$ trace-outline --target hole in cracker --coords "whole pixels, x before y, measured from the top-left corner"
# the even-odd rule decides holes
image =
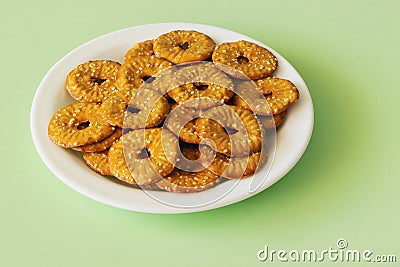
[[[122,128],[122,135],[124,135],[128,133],[133,131],[133,129],[129,128]]]
[[[269,94],[264,94],[263,97],[268,101],[271,99],[272,95],[272,93],[267,93]]]
[[[182,49],[185,50],[186,50],[190,47],[189,46],[188,42],[186,42],[178,46]]]
[[[140,159],[144,159],[149,158],[150,153],[147,148],[143,148],[138,154],[138,158]]]
[[[152,76],[143,76],[142,79],[145,83],[152,83],[156,78]]]
[[[243,64],[245,64],[249,62],[249,59],[248,58],[241,55],[238,57],[237,58],[238,63]]]
[[[227,134],[230,135],[236,134],[238,131],[237,129],[228,127],[225,127],[224,129]]]
[[[89,127],[90,123],[89,121],[85,121],[87,122],[82,122],[77,125],[77,129],[80,130],[82,130],[88,127]]]
[[[106,81],[106,79],[102,79],[97,77],[91,77],[91,82],[92,82],[96,84],[100,85]]]
[[[198,90],[205,90],[209,87],[208,86],[207,84],[198,83],[194,83],[194,87]]]
[[[140,112],[140,109],[139,109],[132,107],[128,106],[127,109],[127,111],[133,114],[136,114]]]

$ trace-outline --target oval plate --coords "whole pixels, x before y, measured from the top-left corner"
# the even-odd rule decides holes
[[[61,180],[75,190],[93,199],[106,204],[128,210],[153,213],[186,213],[212,209],[228,205],[245,199],[267,188],[284,176],[298,161],[306,149],[312,133],[314,116],[312,100],[306,84],[291,64],[278,53],[266,45],[244,35],[225,29],[207,25],[184,23],[163,23],[138,26],[116,31],[102,36],[88,42],[70,52],[56,63],[48,72],[43,79],[38,88],[32,104],[30,121],[33,140],[39,155],[51,171]],[[285,122],[277,131],[276,152],[270,170],[261,169],[259,172],[269,171],[267,178],[260,186],[256,192],[249,192],[251,177],[241,180],[227,195],[212,203],[198,207],[184,208],[178,208],[164,204],[155,200],[142,191],[134,189],[97,174],[90,170],[78,154],[70,150],[64,149],[53,144],[47,136],[47,128],[50,118],[58,109],[76,101],[69,96],[64,88],[66,76],[76,66],[89,60],[100,59],[107,59],[122,62],[125,53],[135,43],[150,39],[154,39],[161,34],[177,29],[190,30],[195,30],[209,35],[217,44],[230,41],[245,40],[256,43],[270,50],[278,58],[279,66],[274,76],[291,80],[298,88],[301,98],[291,107]],[[192,194],[195,198],[211,192],[206,191]],[[178,193],[160,192],[162,194],[176,194]],[[218,187],[209,190],[218,190]]]

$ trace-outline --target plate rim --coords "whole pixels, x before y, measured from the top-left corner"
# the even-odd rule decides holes
[[[30,128],[33,141],[37,152],[42,160],[50,171],[59,179],[76,191],[86,196],[104,204],[127,210],[149,213],[165,214],[188,213],[209,210],[230,205],[242,201],[263,191],[274,184],[285,176],[296,164],[300,159],[306,150],[311,139],[314,125],[314,110],[312,98],[308,88],[304,80],[295,68],[281,55],[269,46],[254,39],[246,35],[227,29],[211,25],[203,24],[177,22],[167,23],[161,23],[147,24],[129,27],[110,32],[90,40],[78,46],[59,59],[45,74],[36,90],[32,103],[30,117]],[[175,208],[156,201],[145,195],[150,201],[154,202],[161,206],[157,209],[150,209],[145,207],[128,205],[125,203],[121,203],[109,196],[99,195],[90,190],[85,190],[85,187],[80,186],[72,181],[55,166],[51,164],[50,157],[43,148],[40,139],[39,133],[37,129],[38,125],[37,118],[41,94],[43,94],[43,89],[53,73],[57,70],[64,61],[86,47],[108,37],[119,34],[126,31],[134,31],[144,27],[169,28],[174,29],[187,28],[191,28],[199,30],[199,28],[208,28],[217,31],[223,31],[242,36],[258,44],[268,48],[272,52],[283,59],[288,63],[300,80],[305,90],[301,95],[302,98],[307,98],[308,104],[308,115],[309,123],[307,131],[303,133],[306,138],[297,152],[297,154],[291,161],[286,164],[286,168],[280,172],[278,176],[270,182],[262,186],[254,193],[228,199],[224,198],[209,205],[191,208]],[[273,161],[271,168],[277,163]]]

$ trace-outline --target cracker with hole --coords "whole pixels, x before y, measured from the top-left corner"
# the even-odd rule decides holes
[[[170,69],[173,74],[169,84],[168,95],[178,103],[190,107],[201,109],[205,109],[226,103],[231,99],[234,93],[234,86],[231,78],[224,72],[212,63],[200,62],[191,63],[181,64]]]
[[[170,110],[170,105],[164,96],[153,90],[141,87],[134,93],[127,107],[127,111],[125,114],[124,122],[123,124],[125,128],[136,129],[151,128],[160,125],[168,115]]]
[[[120,63],[109,60],[96,60],[92,61],[89,61],[76,67],[67,75],[66,82],[66,89],[72,97],[81,102],[101,103],[116,90],[116,75],[120,67]]]
[[[294,104],[299,98],[299,92],[295,85],[290,81],[286,79],[279,78],[273,77],[269,77],[255,81],[256,85],[260,88],[260,90],[264,95],[268,103],[273,114],[280,114],[290,106]]]
[[[69,148],[91,144],[103,139],[111,135],[115,128],[102,119],[98,112],[100,105],[91,103],[84,103],[78,102],[59,109],[52,117],[48,126],[48,136],[52,142],[62,147]]]
[[[232,157],[213,151],[210,147],[206,146],[200,146],[199,152],[205,157],[202,157],[204,164],[210,171],[216,175],[221,176],[228,179],[240,179],[248,177],[252,175],[261,167],[266,163],[268,156],[266,150],[249,154],[250,155],[236,157]],[[212,163],[208,164],[209,160]]]
[[[278,66],[278,60],[272,52],[261,46],[251,42],[243,40],[233,42],[226,42],[217,46],[212,55],[213,62],[229,66],[242,72],[251,79],[258,79],[266,77],[274,73]]]
[[[178,138],[167,129],[157,128],[152,128],[150,129],[142,129],[134,130],[122,136],[122,142],[126,163],[135,182],[139,185],[145,185],[154,183],[161,179],[172,172],[174,168],[178,154],[179,145],[178,142]]]
[[[249,110],[234,106],[219,106],[207,110],[202,113],[201,117],[197,119],[196,124],[197,132],[201,138],[205,140],[210,145],[214,147],[216,151],[229,156],[241,156],[260,151],[263,143],[261,130],[256,116]]]
[[[176,30],[161,35],[155,40],[154,45],[154,51],[157,56],[164,58],[174,63],[174,64],[178,64],[187,62],[200,61],[204,60],[210,57],[215,47],[214,41],[208,36],[202,33],[192,30]]]
[[[122,65],[118,72],[116,76],[117,77],[116,86],[121,90],[131,90],[135,91],[144,83],[152,83],[155,77],[151,77],[156,74],[162,70],[172,66],[172,63],[162,58],[155,57],[155,56],[144,55],[140,56],[132,57]]]

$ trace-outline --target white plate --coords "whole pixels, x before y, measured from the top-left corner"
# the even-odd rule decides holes
[[[36,148],[42,159],[51,171],[64,182],[77,191],[102,203],[129,210],[153,213],[182,213],[213,209],[231,204],[247,198],[267,188],[284,176],[297,162],[305,151],[312,133],[314,116],[312,100],[306,85],[301,77],[291,64],[278,53],[266,45],[244,35],[225,29],[207,25],[184,23],[162,23],[131,27],[107,34],[86,43],[72,51],[56,63],[48,72],[37,89],[32,105],[31,114],[31,131]],[[291,107],[285,122],[277,132],[276,154],[267,178],[255,193],[248,192],[251,179],[243,179],[233,190],[217,201],[207,205],[188,208],[178,208],[166,205],[155,200],[140,190],[136,190],[110,180],[91,171],[77,154],[69,150],[54,145],[47,136],[47,126],[51,117],[59,108],[71,103],[75,102],[68,94],[64,88],[65,78],[71,69],[86,61],[96,59],[108,59],[122,62],[124,54],[134,43],[154,38],[163,33],[178,29],[195,30],[205,33],[215,40],[216,44],[227,41],[247,40],[258,44],[267,48],[275,54],[279,61],[279,66],[274,76],[289,79],[297,86],[301,98]],[[207,190],[193,195],[207,194]],[[159,192],[169,194],[175,193]]]

